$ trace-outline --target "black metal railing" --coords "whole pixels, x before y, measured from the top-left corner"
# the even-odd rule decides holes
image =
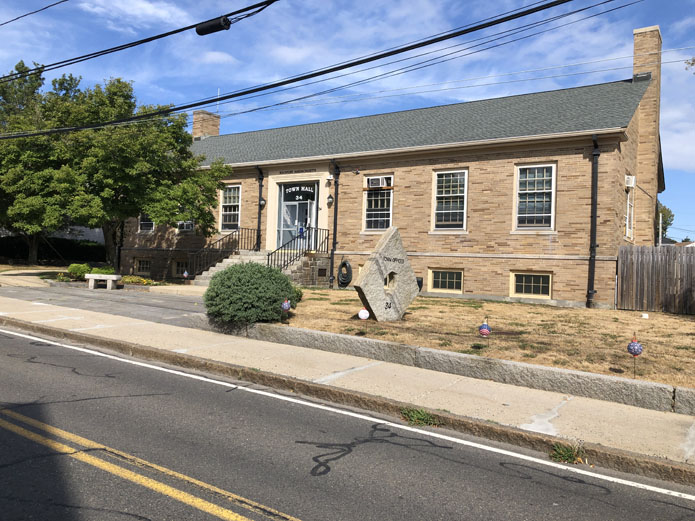
[[[306,228],[301,230],[299,234],[274,251],[268,254],[267,259],[268,266],[284,269],[301,258],[309,252],[322,253],[328,253],[329,233],[329,229],[311,228]]]
[[[234,254],[238,254],[242,250],[252,250],[257,249],[257,229],[243,228],[239,228],[232,231],[213,243],[206,246],[197,252],[189,253],[188,258],[188,270],[191,278],[199,275],[222,260]]]

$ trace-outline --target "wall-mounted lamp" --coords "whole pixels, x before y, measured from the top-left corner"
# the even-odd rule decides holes
[[[360,174],[360,173],[359,169],[355,169],[354,172],[354,174]]]
[[[259,206],[262,210],[266,205],[266,201],[262,196],[259,201]]]
[[[333,204],[334,200],[333,196],[329,194],[327,198],[327,204],[330,208]]]

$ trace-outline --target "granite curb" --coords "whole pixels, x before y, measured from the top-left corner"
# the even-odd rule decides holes
[[[299,328],[266,324],[256,324],[248,329],[248,337],[253,339],[286,344],[357,356],[484,380],[541,390],[564,393],[660,411],[675,412],[680,414],[695,415],[695,389],[670,386],[664,384],[543,366],[445,351],[341,334],[329,333]]]
[[[403,408],[418,406],[356,391],[346,390],[223,362],[216,361],[119,340],[103,338],[83,333],[63,330],[42,324],[31,323],[9,317],[0,317],[0,325],[42,335],[59,340],[66,340],[120,353],[128,356],[146,360],[162,362],[179,367],[227,377],[334,403],[399,417]],[[599,444],[588,443],[583,446],[587,459],[599,467],[691,486],[695,485],[695,466],[655,457],[603,446]],[[541,452],[549,453],[555,444],[567,445],[568,441],[561,438],[527,431],[479,419],[453,415],[437,410],[428,410],[442,427],[470,435],[526,448]]]

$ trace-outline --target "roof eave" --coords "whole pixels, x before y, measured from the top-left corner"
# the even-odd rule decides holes
[[[277,165],[350,158],[435,151],[462,148],[503,145],[511,145],[519,143],[531,143],[550,140],[564,140],[592,136],[606,136],[615,135],[622,141],[626,140],[627,127],[615,127],[615,128],[587,130],[576,132],[568,132],[506,138],[502,138],[433,145],[426,145],[420,146],[345,153],[270,160],[233,163],[224,163],[229,166],[239,168],[243,167]]]

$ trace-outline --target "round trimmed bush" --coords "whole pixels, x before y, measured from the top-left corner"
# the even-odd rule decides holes
[[[76,280],[85,280],[85,275],[91,272],[91,267],[87,264],[70,264],[68,267],[68,273],[71,279]]]
[[[281,304],[288,298],[293,308],[301,298],[301,291],[292,284],[289,278],[278,269],[255,263],[245,263],[232,266],[215,274],[212,278],[209,286],[204,295],[204,300],[208,316],[216,321],[230,324],[234,326],[242,326],[258,322],[269,322],[282,320]]]

